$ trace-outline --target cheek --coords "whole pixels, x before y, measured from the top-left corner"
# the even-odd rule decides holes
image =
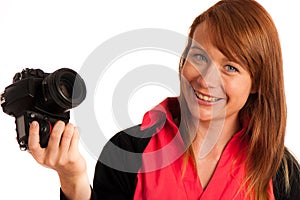
[[[227,83],[225,81],[224,86],[227,97],[229,100],[230,101],[234,101],[236,105],[243,106],[246,102],[250,94],[252,86],[251,81],[250,79],[244,79],[240,80]]]
[[[187,60],[186,63],[185,63],[181,72],[181,76],[182,76],[189,81],[193,80],[195,78],[199,75],[199,73]]]

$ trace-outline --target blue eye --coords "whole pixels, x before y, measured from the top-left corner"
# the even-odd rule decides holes
[[[204,61],[204,62],[208,63],[208,60],[204,55],[200,54],[194,54],[194,56],[193,56],[196,60],[200,61]]]
[[[225,68],[228,72],[238,72],[237,68],[234,67],[230,65],[226,65]]]

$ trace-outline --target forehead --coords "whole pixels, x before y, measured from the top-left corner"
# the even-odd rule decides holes
[[[206,23],[204,22],[202,22],[196,27],[193,36],[193,40],[192,44],[197,45],[197,44],[203,47],[206,46],[211,45],[209,34],[209,31]]]
[[[211,58],[212,59],[225,59],[226,57],[217,47],[213,45],[212,41],[212,37],[210,37],[210,30],[205,22],[202,22],[196,27],[193,35],[191,47],[198,47],[204,50]]]

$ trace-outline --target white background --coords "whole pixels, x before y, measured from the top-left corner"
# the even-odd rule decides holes
[[[62,67],[67,67],[79,70],[85,60],[92,51],[103,42],[114,36],[123,32],[139,28],[160,28],[169,29],[186,35],[193,18],[217,1],[210,0],[193,0],[179,1],[163,0],[141,1],[136,0],[130,1],[115,0],[105,1],[87,0],[83,1],[73,0],[54,0],[50,1],[36,0],[0,0],[0,92],[11,83],[13,75],[24,68],[41,68],[47,72],[51,72]],[[15,139],[15,125],[12,117],[0,112],[0,153],[1,157],[0,170],[0,199],[59,199],[59,182],[55,172],[39,166],[27,152],[21,152]],[[300,71],[299,58],[300,32],[298,27],[300,14],[296,6],[296,1],[284,2],[278,1],[258,0],[271,14],[279,31],[283,49],[287,101],[288,107],[288,120],[286,146],[290,148],[299,159],[300,153],[298,122],[300,109],[298,101],[300,81],[298,75]],[[81,144],[81,150],[87,160],[90,182],[92,180],[95,161]],[[155,92],[151,92],[148,86],[149,91],[140,93],[148,95],[137,107],[144,110],[143,105],[147,106],[156,104],[150,96],[155,96]],[[133,117],[138,119],[135,114],[131,113]],[[176,65],[173,69],[178,70]]]

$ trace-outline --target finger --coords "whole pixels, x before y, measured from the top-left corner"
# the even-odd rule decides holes
[[[65,127],[65,123],[62,121],[57,121],[54,126],[52,132],[51,131],[50,136],[47,149],[50,150],[57,150],[59,147],[62,135],[64,131]]]
[[[38,122],[34,121],[30,124],[29,135],[28,142],[28,146],[31,152],[36,151],[38,151],[43,148],[40,147],[40,143],[39,140],[40,142],[39,130],[39,126]]]
[[[45,149],[41,148],[40,144],[39,140],[40,142],[39,130],[39,126],[38,122],[34,121],[33,121],[30,126],[29,132],[28,145],[29,151],[28,151],[38,163],[43,164],[44,156]]]
[[[65,129],[62,136],[60,144],[60,147],[61,153],[67,153],[69,149],[72,138],[74,134],[74,126],[70,123],[68,123],[65,127]]]
[[[80,139],[79,132],[78,128],[76,127],[74,127],[74,134],[71,141],[69,151],[72,152],[78,151],[78,144]]]

